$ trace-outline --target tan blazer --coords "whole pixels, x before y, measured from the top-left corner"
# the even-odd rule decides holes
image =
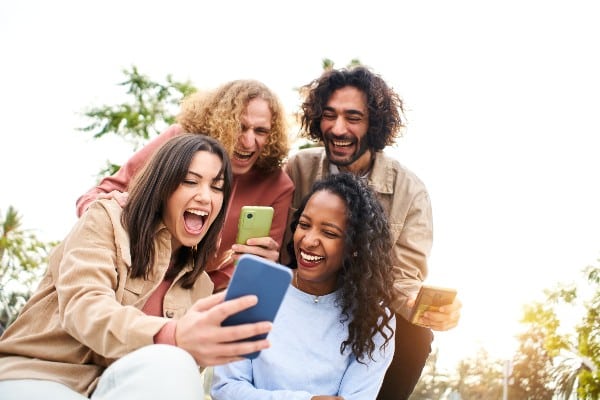
[[[368,177],[368,185],[374,190],[386,213],[390,225],[397,263],[394,267],[394,285],[397,295],[392,307],[394,311],[408,319],[410,311],[406,304],[408,297],[417,293],[427,274],[427,258],[431,251],[433,231],[432,214],[430,199],[426,188],[420,179],[394,159],[382,152],[376,152],[373,167]],[[295,189],[290,214],[298,208],[303,197],[308,194],[314,182],[328,176],[332,172],[323,146],[301,150],[290,157],[284,168],[294,183]],[[288,228],[282,248],[282,260],[286,261],[285,247],[292,237]]]
[[[155,241],[156,251],[155,268],[148,278],[129,279],[128,275],[131,259],[128,235],[120,223],[121,209],[114,200],[101,200],[93,203],[64,240],[51,253],[47,271],[37,290],[25,306],[17,319],[6,331],[0,341],[0,380],[30,378],[58,381],[85,395],[91,394],[102,371],[115,360],[143,346],[153,344],[153,336],[172,318],[180,318],[196,300],[212,294],[212,283],[206,273],[202,274],[192,289],[181,288],[181,276],[192,267],[185,267],[178,275],[164,297],[164,317],[149,316],[140,311],[149,296],[163,280],[170,261],[171,247],[171,235],[163,224],[157,231]]]

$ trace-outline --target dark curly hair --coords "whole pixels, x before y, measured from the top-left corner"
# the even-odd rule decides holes
[[[369,127],[366,137],[368,148],[377,151],[383,150],[386,146],[391,145],[402,135],[402,129],[405,125],[403,102],[397,93],[378,75],[373,73],[366,66],[356,66],[349,68],[327,70],[318,78],[301,88],[300,92],[305,94],[305,99],[301,106],[302,113],[300,118],[301,124],[301,136],[318,142],[323,140],[323,134],[320,129],[320,125],[324,109],[333,92],[343,87],[350,86],[354,87],[366,94],[369,117]]]
[[[183,134],[174,137],[161,146],[146,165],[138,174],[130,187],[129,196],[121,217],[122,222],[129,234],[131,246],[131,263],[130,276],[135,277],[145,277],[150,273],[156,252],[154,242],[157,228],[163,221],[162,213],[168,199],[184,180],[187,174],[192,160],[198,151],[206,151],[219,157],[222,163],[218,176],[223,178],[223,205],[202,241],[196,252],[189,247],[182,246],[176,256],[175,264],[168,277],[176,275],[186,263],[191,262],[194,268],[184,276],[182,286],[186,288],[191,288],[203,270],[208,260],[217,250],[219,237],[225,218],[226,208],[231,194],[232,176],[230,160],[226,151],[217,140],[202,134]]]
[[[393,330],[389,323],[393,315],[388,309],[393,299],[392,258],[392,241],[387,218],[381,205],[370,188],[361,179],[350,173],[338,173],[314,183],[309,194],[304,197],[298,209],[293,215],[290,231],[295,232],[300,218],[310,197],[318,191],[327,191],[340,197],[346,203],[347,227],[344,238],[344,255],[341,269],[338,275],[338,285],[339,291],[337,302],[342,311],[343,318],[341,322],[350,321],[348,328],[348,338],[342,342],[340,349],[342,353],[348,345],[359,362],[367,355],[372,359],[375,348],[374,337],[379,332],[385,339],[382,349],[393,337]],[[287,245],[291,260],[289,266],[297,269],[293,239]]]

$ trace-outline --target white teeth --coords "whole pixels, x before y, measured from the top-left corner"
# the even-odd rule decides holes
[[[341,147],[353,145],[351,141],[344,141],[334,140],[332,141],[335,146],[339,146]]]
[[[234,151],[241,156],[248,157],[252,155],[253,153],[254,152],[249,152],[237,150]]]
[[[206,216],[209,214],[205,211],[192,209],[187,209],[186,211],[193,214],[201,216]]]
[[[302,258],[303,259],[307,261],[314,262],[324,259],[325,258],[321,256],[317,256],[309,255],[301,251],[300,254]]]

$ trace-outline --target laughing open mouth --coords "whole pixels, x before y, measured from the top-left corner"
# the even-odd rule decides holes
[[[331,140],[331,143],[336,147],[347,147],[353,145],[353,141],[347,140]]]
[[[203,226],[208,215],[208,212],[200,210],[192,209],[187,209],[184,213],[184,219],[185,225],[188,231],[195,234],[201,232]]]
[[[238,150],[234,150],[233,152],[233,156],[237,159],[244,161],[249,160],[254,154],[254,152],[250,152]]]
[[[303,261],[304,260],[306,262],[313,263],[317,263],[326,258],[322,256],[320,256],[314,255],[303,252],[305,251],[300,250],[300,255]]]

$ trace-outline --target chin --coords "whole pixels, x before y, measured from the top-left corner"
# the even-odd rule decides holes
[[[235,166],[232,166],[232,171],[233,175],[242,175],[250,171],[252,167],[252,165],[248,166],[242,167]]]

